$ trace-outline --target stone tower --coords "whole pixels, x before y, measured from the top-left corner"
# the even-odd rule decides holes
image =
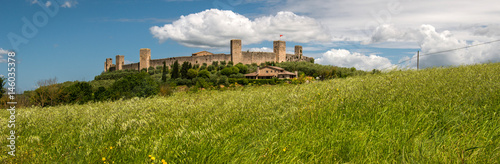
[[[150,65],[151,55],[151,50],[148,48],[141,48],[140,51],[140,56],[139,71],[140,71],[145,68],[148,69]]]
[[[109,70],[112,65],[112,58],[107,58],[105,64],[105,71],[104,69],[105,72],[109,71]]]
[[[277,63],[285,62],[286,60],[286,42],[284,41],[274,41],[274,52],[276,56],[275,61]]]
[[[295,48],[295,55],[300,57],[298,58],[301,59],[302,59],[302,53],[303,55],[302,50],[302,46],[296,45]]]
[[[242,44],[241,40],[237,39],[234,39],[230,41],[231,60],[234,64],[235,65],[241,62],[242,64],[243,62],[243,58],[241,48],[242,50]]]
[[[124,64],[124,56],[122,55],[116,55],[116,70],[122,70],[122,68]]]

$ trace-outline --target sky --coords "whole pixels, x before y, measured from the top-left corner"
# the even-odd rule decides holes
[[[500,1],[496,0],[355,0],[333,0],[329,1],[315,0],[206,0],[105,0],[0,0],[0,74],[7,75],[7,52],[16,51],[16,76],[18,92],[36,89],[36,81],[53,78],[57,78],[58,82],[71,81],[89,81],[104,71],[105,58],[113,58],[113,63],[116,55],[124,55],[126,64],[139,62],[139,49],[150,48],[152,59],[185,56],[204,50],[216,53],[229,53],[229,44],[231,39],[242,39],[243,51],[272,51],[272,41],[277,40],[287,41],[287,52],[293,53],[295,45],[302,45],[304,56],[315,57],[315,62],[319,64],[347,67],[354,67],[360,70],[403,68],[416,69],[416,53],[420,51],[420,68],[495,62],[500,62],[500,42],[482,43],[500,40]],[[434,53],[459,48],[463,49],[440,53]]]

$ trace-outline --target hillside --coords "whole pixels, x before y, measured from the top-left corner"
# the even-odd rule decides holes
[[[42,108],[36,107],[16,110],[16,132],[20,135],[16,141],[16,157],[12,158],[5,152],[0,155],[0,163],[59,163],[77,161],[81,163],[161,163],[162,158],[169,163],[314,163],[322,162],[385,163],[415,162],[420,163],[500,163],[500,63],[458,67],[402,71],[332,80],[310,84],[242,87],[232,91],[203,91],[196,93],[179,92],[170,97],[136,98],[128,100]],[[5,126],[1,126],[0,142],[8,146],[9,129]],[[0,122],[7,123],[10,114],[4,111],[0,115]],[[9,147],[2,146],[2,151],[7,152]]]

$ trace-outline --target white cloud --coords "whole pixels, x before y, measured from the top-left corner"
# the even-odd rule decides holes
[[[314,19],[309,17],[299,16],[291,12],[279,12],[275,15],[260,17],[252,20],[242,15],[226,10],[211,9],[185,16],[182,16],[171,24],[166,24],[162,27],[156,26],[151,27],[150,31],[155,39],[156,37],[161,42],[171,39],[178,42],[183,45],[190,47],[208,48],[221,47],[227,47],[230,39],[242,39],[243,44],[247,44],[258,43],[262,41],[270,41],[280,39],[279,35],[284,35],[281,40],[298,42],[303,43],[314,41],[328,41],[330,38],[326,31],[320,23]]]
[[[493,24],[495,25],[490,25],[482,27],[475,29],[474,34],[479,35],[492,37],[495,36],[500,36],[500,24]]]
[[[263,48],[251,48],[247,51],[254,52],[274,52],[274,50],[270,48],[266,47],[261,47]]]
[[[133,62],[128,60],[124,60],[124,64],[131,64],[135,62]]]
[[[77,6],[75,5],[79,3],[75,0],[65,0],[63,1],[59,0],[59,3],[63,4],[61,6],[61,7],[66,8],[71,8],[75,6]]]
[[[5,63],[8,61],[3,57],[8,54],[9,51],[5,50],[2,48],[0,48],[0,63]]]
[[[388,24],[394,24],[406,28],[418,27],[422,24],[431,24],[440,29],[453,29],[461,26],[490,24],[500,22],[500,7],[497,0],[483,0],[479,1],[461,0],[394,0],[383,1],[363,0],[337,0],[333,1],[315,0],[286,0],[285,2],[268,7],[270,12],[283,11],[289,11],[314,18],[324,23],[331,31],[331,35],[336,36],[336,38],[346,40],[363,40],[370,36],[373,29],[379,25]]]
[[[498,55],[500,52],[499,43],[490,44],[472,47],[464,49],[436,54],[429,54],[431,53],[438,52],[460,48],[478,44],[482,42],[458,39],[449,31],[437,32],[435,27],[428,25],[422,25],[417,29],[400,29],[390,25],[384,25],[377,28],[368,43],[377,43],[397,40],[398,41],[412,41],[419,45],[422,55],[420,59],[421,68],[436,66],[443,66],[456,65],[471,64],[489,62],[496,62],[500,61],[500,56]],[[483,34],[490,35],[496,31],[489,29],[481,29]],[[415,54],[409,64],[410,67],[416,67],[416,56]]]
[[[342,67],[354,67],[359,70],[363,70],[368,71],[375,69],[384,69],[389,68],[393,66],[388,58],[383,57],[372,54],[367,56],[360,53],[355,52],[351,53],[350,51],[343,49],[333,49],[323,54],[320,58],[315,59],[316,63],[321,64],[328,65],[332,65]]]
[[[50,7],[52,3],[50,2],[52,1],[47,1],[45,4],[46,7]]]

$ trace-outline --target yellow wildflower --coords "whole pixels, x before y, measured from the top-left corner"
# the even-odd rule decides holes
[[[155,160],[155,157],[151,157],[151,160]]]
[[[104,157],[101,159],[104,161],[107,159]]]
[[[110,148],[111,149],[113,149],[112,145]]]
[[[286,151],[286,147],[282,150],[285,152]]]
[[[150,159],[152,156],[153,155],[149,155]]]

